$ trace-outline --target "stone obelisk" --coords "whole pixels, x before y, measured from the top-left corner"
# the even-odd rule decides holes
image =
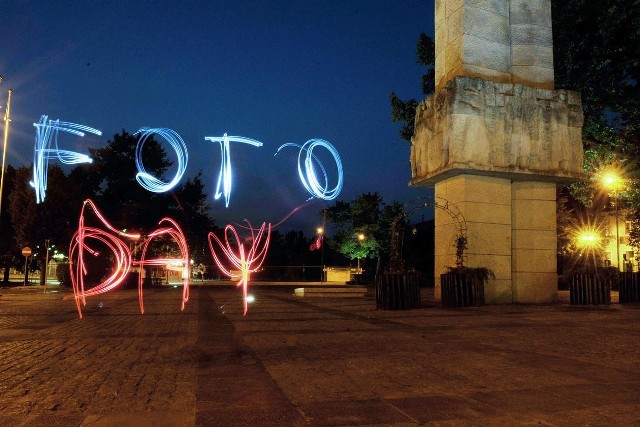
[[[422,102],[417,109],[411,150],[412,186],[435,187],[435,194],[456,205],[466,220],[468,245],[465,266],[491,268],[497,277],[485,287],[485,302],[490,303],[544,303],[556,301],[557,291],[556,256],[557,251],[556,208],[556,184],[581,178],[583,113],[579,93],[554,89],[553,50],[550,0],[435,0],[436,90],[434,95]],[[435,249],[436,299],[440,298],[439,275],[455,264],[456,225],[446,212],[435,209]]]

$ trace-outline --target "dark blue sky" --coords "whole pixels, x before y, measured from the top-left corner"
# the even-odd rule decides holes
[[[415,47],[420,31],[433,35],[433,0],[227,1],[87,1],[4,0],[0,9],[0,73],[5,77],[0,86],[0,104],[4,105],[8,88],[13,88],[12,119],[7,161],[15,167],[32,163],[35,123],[43,113],[52,118],[102,129],[103,137],[62,140],[65,148],[86,153],[86,146],[99,147],[123,128],[132,133],[142,127],[169,127],[181,135],[188,145],[189,159],[185,179],[203,170],[209,194],[213,193],[220,160],[219,147],[203,140],[205,136],[238,135],[263,141],[261,149],[241,144],[231,146],[235,178],[230,208],[224,208],[224,200],[210,200],[218,225],[248,217],[254,222],[275,221],[310,197],[298,180],[295,149],[274,157],[275,150],[285,142],[301,144],[311,138],[325,138],[339,150],[344,170],[344,187],[339,199],[349,200],[364,192],[378,192],[388,201],[406,202],[427,194],[427,190],[410,188],[409,144],[398,137],[398,125],[390,121],[389,93],[394,90],[401,98],[420,97],[420,77],[424,71],[415,61]],[[301,210],[289,223],[294,226],[316,222],[321,203]]]

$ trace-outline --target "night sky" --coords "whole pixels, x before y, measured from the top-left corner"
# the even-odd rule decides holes
[[[7,160],[13,167],[32,164],[35,122],[43,115],[100,129],[104,135],[79,139],[64,135],[61,148],[87,153],[87,147],[101,147],[122,129],[132,133],[143,127],[169,127],[181,135],[189,148],[189,161],[184,180],[202,170],[217,224],[244,219],[275,222],[310,198],[297,177],[297,150],[290,148],[273,157],[278,147],[285,143],[302,144],[310,138],[325,138],[337,148],[344,166],[344,187],[338,199],[349,200],[364,192],[379,192],[386,201],[407,202],[430,193],[424,188],[408,188],[410,144],[398,137],[399,124],[390,122],[389,92],[394,91],[402,98],[421,98],[420,79],[424,69],[416,63],[415,46],[421,31],[433,36],[434,8],[432,0],[371,0],[168,1],[96,1],[3,0],[0,10],[0,73],[5,77],[0,86],[0,104],[5,105],[7,90],[13,88],[12,115]],[[260,148],[231,143],[235,185],[228,208],[212,198],[220,162],[219,145],[204,140],[204,136],[220,136],[225,133],[257,139],[265,144]],[[309,228],[311,234],[319,212],[327,203],[315,203],[298,211],[285,226]],[[331,176],[335,174],[330,158],[323,158]],[[174,161],[175,155],[167,143],[168,156]]]

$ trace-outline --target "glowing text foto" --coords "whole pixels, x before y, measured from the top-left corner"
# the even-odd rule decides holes
[[[87,155],[71,151],[58,149],[58,136],[60,131],[84,137],[86,133],[92,133],[98,135],[102,135],[101,131],[87,126],[56,120],[49,120],[47,115],[43,115],[38,123],[33,123],[36,130],[34,153],[33,175],[33,179],[30,183],[35,190],[37,203],[43,202],[46,196],[48,169],[48,160],[54,158],[58,159],[65,164],[91,163],[92,159]]]
[[[238,142],[252,145],[258,147],[262,146],[263,143],[253,139],[239,136],[228,136],[225,132],[222,137],[205,137],[205,140],[219,143],[221,150],[221,165],[215,192],[214,199],[217,200],[224,194],[225,200],[225,207],[229,206],[230,197],[232,185],[232,173],[230,147],[229,142]],[[222,193],[220,189],[221,185],[223,189]]]

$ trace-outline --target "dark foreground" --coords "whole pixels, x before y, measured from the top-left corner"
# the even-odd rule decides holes
[[[62,301],[63,293],[42,293],[42,287],[0,289],[0,425],[7,426],[183,426],[201,426],[466,425],[534,425],[583,426],[640,425],[640,305],[599,307],[545,306],[492,306],[462,310],[442,309],[431,305],[412,311],[376,311],[373,298],[315,299],[292,297],[292,289],[254,288],[256,299],[243,318],[239,289],[194,287],[184,313],[179,310],[180,289],[145,290],[145,315],[139,313],[136,291],[119,291],[89,299],[84,318],[79,320],[73,301]]]

